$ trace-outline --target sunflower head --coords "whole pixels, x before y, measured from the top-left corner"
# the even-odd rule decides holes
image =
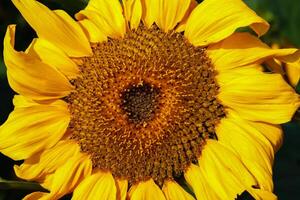
[[[206,0],[199,4],[193,0],[125,0],[121,3],[117,0],[91,0],[86,8],[75,14],[76,21],[62,10],[51,10],[35,0],[12,0],[23,16],[34,29],[38,35],[24,53],[14,50],[15,25],[9,26],[4,41],[4,55],[9,83],[18,94],[14,99],[15,108],[0,130],[0,151],[16,160],[24,160],[23,164],[14,166],[17,177],[38,182],[50,192],[36,192],[28,195],[24,199],[58,199],[68,193],[73,193],[73,199],[158,199],[162,200],[187,199],[233,199],[239,195],[247,195],[257,199],[277,199],[273,193],[272,168],[274,154],[282,143],[282,133],[278,124],[288,122],[300,104],[299,97],[278,74],[265,74],[260,66],[265,60],[276,59],[286,62],[300,59],[296,49],[271,49],[254,35],[234,32],[240,27],[249,26],[259,36],[266,32],[269,25],[240,0]],[[32,13],[40,13],[37,19]]]
[[[79,142],[83,151],[92,155],[93,165],[101,169],[107,169],[119,178],[126,177],[130,183],[134,183],[152,178],[162,186],[165,179],[173,179],[174,174],[179,176],[192,162],[196,163],[206,139],[215,137],[215,127],[225,112],[221,104],[217,99],[218,86],[215,80],[216,73],[204,48],[195,47],[188,42],[182,34],[174,32],[165,33],[154,25],[147,29],[142,25],[135,30],[128,32],[123,39],[109,39],[105,42],[92,46],[94,56],[83,58],[80,66],[81,76],[73,81],[75,89],[67,98],[71,114],[71,121],[69,127],[73,139]]]

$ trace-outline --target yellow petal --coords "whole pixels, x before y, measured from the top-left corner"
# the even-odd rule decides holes
[[[179,185],[174,181],[170,181],[169,180],[165,181],[162,189],[165,195],[167,200],[195,200],[194,197],[193,197],[188,193]]]
[[[36,102],[29,98],[27,98],[21,95],[15,95],[13,99],[13,105],[16,107],[28,107],[36,105]]]
[[[219,198],[214,189],[208,185],[207,181],[203,175],[203,174],[199,167],[193,164],[190,165],[184,174],[184,176],[188,184],[192,187],[197,199],[206,200],[215,200],[219,199]]]
[[[286,55],[278,56],[278,61],[286,63],[300,63],[300,51],[298,48],[297,51],[294,53],[290,55]]]
[[[123,11],[120,2],[117,0],[90,0],[89,3],[86,8],[75,15],[76,19],[80,20],[85,19],[85,18],[90,20],[97,25],[97,28],[103,33],[107,36],[109,36],[113,38],[118,38],[123,37],[126,31],[125,19],[124,18],[122,13]]]
[[[116,200],[116,193],[117,193],[114,179],[111,173],[107,172],[98,172],[84,179],[74,191],[73,195],[72,200],[84,200],[82,199],[91,200],[98,200],[99,198],[105,200]]]
[[[123,0],[124,12],[125,17],[128,22],[130,22],[130,28],[133,29],[137,29],[140,23],[140,22],[142,15],[142,7],[141,0]]]
[[[171,0],[173,1],[165,0],[158,0],[158,16],[156,22],[159,27],[165,32],[167,32],[174,29],[175,26],[182,20],[186,13],[190,5],[191,1],[192,0]]]
[[[196,0],[191,0],[190,3],[189,7],[181,21],[176,28],[176,32],[181,32],[185,31],[186,24],[189,17],[192,11],[197,7],[198,3]]]
[[[207,144],[205,145],[201,155],[199,159],[200,170],[202,171],[204,178],[210,186],[210,187],[214,188],[217,194],[220,198],[218,199],[234,199],[236,196],[246,189],[258,184],[255,179],[243,164],[241,160],[229,149],[224,146],[217,141],[213,140],[207,140]],[[224,184],[224,180],[226,180],[226,184]]]
[[[245,158],[244,157],[243,161],[247,167],[247,168],[255,178],[261,190],[262,189],[268,191],[273,191],[274,184],[273,183],[273,178],[272,180],[273,175],[272,172],[268,171],[266,168],[259,164],[255,162],[252,161],[254,160],[248,160]]]
[[[64,140],[59,142],[53,147],[44,151],[40,154],[34,155],[24,161],[24,163],[19,166],[15,165],[14,168],[16,174],[19,178],[27,180],[36,180],[38,181],[44,179],[47,175],[55,172],[55,170],[65,163],[69,158],[79,153],[81,148],[74,142],[70,140]]]
[[[24,200],[46,200],[48,195],[46,194],[48,193],[38,192],[35,192],[31,193],[27,195],[22,199]]]
[[[85,19],[78,21],[79,24],[82,28],[85,33],[89,39],[90,42],[95,43],[99,42],[100,43],[106,41],[107,41],[107,36],[103,33],[100,30],[96,25],[95,23],[88,19]]]
[[[45,200],[58,199],[71,192],[73,192],[76,187],[87,177],[91,176],[92,167],[92,163],[88,155],[82,154],[78,154],[70,158],[65,162],[65,164],[58,168],[55,172],[53,176],[53,180],[49,182],[49,185],[42,185],[50,191],[50,193],[37,192],[30,195],[25,198],[32,200],[39,197],[40,200]]]
[[[248,75],[244,73],[239,73],[239,68],[226,73],[220,73],[217,78],[218,82],[221,87],[218,97],[223,104],[243,118],[248,120],[264,122],[274,124],[281,124],[290,121],[293,115],[300,105],[300,98],[295,92],[283,79],[281,75],[277,74],[268,74],[258,71]]]
[[[12,25],[8,27],[6,35],[4,41],[4,60],[7,67],[7,74],[9,83],[12,88],[18,93],[36,100],[54,99],[58,98],[63,97],[69,94],[73,88],[65,76],[58,71],[54,68],[44,63],[37,58],[29,55],[22,52],[18,52],[14,50],[14,45],[15,27],[16,26]]]
[[[245,120],[240,119],[238,116],[229,115],[228,117],[222,119],[217,127],[216,132],[218,137],[218,141],[227,147],[231,149],[244,164],[249,171],[255,178],[262,189],[271,191],[273,190],[272,173],[272,164],[274,159],[274,155],[273,148],[269,141],[258,131],[253,127]]]
[[[249,26],[259,35],[262,35],[268,31],[269,25],[266,21],[259,17],[256,13],[246,6],[246,4],[241,0],[205,0],[197,6],[191,14],[187,22],[185,32],[186,37],[193,45],[198,46],[204,46],[221,41],[223,39],[231,35],[237,28]]]
[[[226,117],[222,119],[216,128],[216,131],[219,141],[234,152],[242,159],[248,159],[267,167],[270,172],[272,171],[272,165],[274,157],[274,153],[273,148],[271,144],[263,134],[250,124],[248,120],[244,120],[234,113],[229,113]]]
[[[35,153],[45,149],[50,148],[56,144],[62,137],[64,135],[69,123],[70,119],[70,115],[68,111],[68,108],[66,103],[62,101],[57,101],[47,105],[41,105],[37,104],[25,107],[16,107],[14,111],[10,114],[6,122],[1,126],[0,131],[0,149],[2,153],[10,157],[15,160],[20,160],[25,159],[31,156]]]
[[[30,24],[37,33],[40,38],[47,40],[55,45],[60,48],[70,56],[75,57],[80,57],[90,55],[92,54],[91,48],[89,43],[85,35],[80,27],[68,14],[61,10],[58,10],[54,12],[48,9],[47,7],[35,0],[12,0],[15,5],[29,24]],[[37,14],[38,12],[38,18],[36,14]]]
[[[290,55],[296,53],[297,49],[292,48],[288,49],[272,49],[262,42],[256,37],[251,35],[248,33],[237,33],[216,44],[210,45],[207,51],[208,55],[211,59],[213,64],[218,71],[227,70],[231,70],[231,69],[255,63],[260,63],[273,57],[280,57]]]
[[[131,187],[128,194],[130,200],[154,200],[152,199],[159,200],[165,200],[165,197],[163,193],[159,187],[154,183],[153,179],[151,179],[147,181],[140,182],[136,184]]]
[[[276,195],[269,191],[267,191],[259,189],[252,189],[251,192],[253,196],[254,196],[256,200],[277,200],[277,199]]]
[[[141,0],[142,6],[142,17],[143,21],[147,28],[150,28],[154,22],[155,21],[157,20],[158,16],[158,6],[159,0]]]
[[[281,57],[277,57],[277,59],[272,59],[268,60],[264,63],[271,71],[275,73],[279,73],[287,77],[288,82],[294,87],[296,87],[300,79],[300,50],[298,50],[298,51],[291,55],[289,55]],[[273,44],[272,47],[274,49],[279,49],[279,46],[275,44]]]
[[[47,191],[50,191],[50,188],[53,183],[53,178],[54,180],[55,171],[54,173],[50,173],[45,176],[44,178],[45,179],[37,180],[40,184],[41,186],[49,190]],[[57,169],[61,167],[64,163],[62,165],[58,166],[57,165]],[[77,156],[75,153],[74,156]]]
[[[79,70],[76,64],[60,49],[48,41],[43,39],[37,38],[35,39],[34,39],[29,48],[28,48],[26,52],[30,55],[38,57],[42,62],[52,67],[57,69],[66,76],[70,79],[76,78],[79,74]]]
[[[121,180],[119,179],[116,180],[117,190],[117,199],[120,200],[126,200],[128,187],[128,181],[124,179]]]
[[[286,74],[288,78],[288,79],[292,86],[296,87],[299,82],[300,78],[300,62],[296,62],[292,63],[287,63],[287,65],[285,67]]]
[[[277,152],[281,146],[283,142],[283,133],[282,129],[280,125],[267,124],[267,123],[256,122],[248,121],[248,122],[251,126],[256,128],[259,132],[265,136],[271,144],[274,152]]]

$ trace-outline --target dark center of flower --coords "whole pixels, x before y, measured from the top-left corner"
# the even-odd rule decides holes
[[[192,46],[184,38],[183,34],[172,32],[166,34],[154,26],[149,30],[141,25],[138,29],[127,33],[123,39],[110,39],[106,42],[91,45],[95,55],[82,59],[81,76],[71,81],[76,89],[66,100],[69,104],[71,115],[69,130],[72,138],[80,144],[82,151],[90,154],[95,168],[111,171],[115,177],[126,178],[132,183],[153,178],[160,186],[165,179],[172,179],[182,175],[183,171],[192,163],[196,163],[206,138],[215,138],[215,126],[224,115],[224,108],[217,99],[218,89],[215,79],[215,72],[205,49]]]
[[[122,102],[121,106],[122,108],[125,112],[128,118],[128,120],[136,124],[144,124],[146,123],[154,117],[155,112],[157,109],[159,105],[159,98],[160,90],[154,86],[149,85],[151,84],[141,82],[139,85],[131,85],[126,89],[123,91],[121,96]]]

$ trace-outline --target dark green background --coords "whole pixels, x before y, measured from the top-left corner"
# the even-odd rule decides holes
[[[271,24],[271,28],[268,34],[262,38],[264,41],[270,44],[276,43],[282,46],[291,46],[300,47],[300,0],[245,0],[258,14],[267,20]],[[293,200],[300,199],[300,152],[299,148],[300,144],[300,125],[295,122],[283,125],[285,133],[285,138],[283,146],[277,154],[274,169],[275,192],[281,200]],[[3,40],[7,24],[17,24],[16,47],[19,50],[24,50],[35,35],[34,31],[31,29],[13,5],[10,0],[0,0],[0,38]],[[5,67],[3,63],[2,53],[0,59],[0,125],[4,122],[13,108],[11,103],[14,93],[8,85],[6,77]],[[88,0],[39,0],[52,9],[63,9],[72,15],[84,7]],[[12,167],[15,162],[0,154],[0,177],[8,179],[16,179],[12,171]],[[13,200],[19,199],[31,190],[0,190],[0,200],[5,199]],[[1,53],[4,47],[1,43],[0,47]]]

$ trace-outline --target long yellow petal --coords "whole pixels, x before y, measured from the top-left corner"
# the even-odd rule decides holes
[[[82,154],[78,154],[70,158],[65,162],[65,164],[58,168],[55,172],[53,176],[53,180],[51,181],[49,185],[42,185],[47,189],[51,192],[50,193],[36,192],[26,196],[24,199],[29,200],[34,200],[36,199],[43,200],[58,199],[71,192],[73,192],[76,187],[87,177],[91,176],[92,167],[92,163],[88,155]]]
[[[167,180],[164,184],[162,190],[163,191],[165,195],[167,200],[195,200],[194,197],[193,197],[188,193],[178,184],[174,181]]]
[[[75,57],[79,57],[91,55],[92,53],[89,43],[85,35],[80,27],[68,14],[61,10],[58,10],[54,12],[50,10],[45,6],[35,0],[12,0],[12,1],[21,13],[26,20],[34,29],[39,37],[49,41],[54,44],[65,52],[70,56]],[[38,17],[36,15],[38,12]]]
[[[224,146],[217,141],[213,140],[207,140],[207,143],[204,147],[200,156],[199,161],[199,167],[203,174],[204,178],[207,182],[210,187],[214,188],[217,194],[220,198],[218,199],[235,199],[236,195],[241,193],[245,190],[253,186],[257,185],[256,180],[243,164],[241,160],[229,149]],[[223,183],[226,179],[226,184]]]
[[[152,199],[159,200],[166,200],[164,195],[160,188],[154,183],[153,179],[150,179],[150,180],[142,182],[140,182],[132,186],[129,191],[128,195],[130,200],[154,200]]]
[[[185,31],[186,24],[189,17],[193,10],[198,6],[198,2],[195,0],[191,0],[190,3],[189,7],[181,21],[176,28],[176,32],[181,32]]]
[[[69,94],[73,88],[65,76],[56,69],[44,63],[39,59],[34,56],[29,55],[22,52],[18,52],[14,50],[14,46],[15,26],[13,25],[8,26],[6,35],[4,41],[4,60],[7,67],[7,71],[8,79],[10,86],[18,93],[23,95],[37,100],[54,99],[58,98],[63,97]]]
[[[283,131],[280,125],[276,125],[259,122],[248,121],[249,124],[256,129],[262,134],[266,137],[271,144],[274,152],[277,152],[281,146],[283,142]]]
[[[88,156],[84,154],[76,154],[65,163],[62,167],[58,168],[54,174],[52,179],[49,185],[43,184],[44,187],[48,189],[51,192],[45,196],[48,196],[47,200],[48,199],[58,199],[67,194],[74,191],[75,189],[85,178],[90,176],[92,171],[92,163],[89,156]]]
[[[23,107],[16,107],[14,111],[10,114],[7,120],[0,128],[0,149],[2,153],[10,157],[15,160],[20,160],[25,159],[40,151],[45,149],[50,148],[56,144],[62,137],[64,135],[69,123],[70,119],[70,113],[69,115],[67,104],[62,101],[57,101],[48,105],[42,105],[36,104],[31,106]]]
[[[82,199],[91,200],[97,200],[101,199],[106,200],[116,200],[116,194],[117,192],[115,182],[113,177],[111,173],[107,172],[98,172],[94,174],[93,174],[82,181],[74,191],[73,195],[72,200],[84,200]]]
[[[266,190],[271,191],[273,190],[272,171],[272,164],[274,159],[274,155],[273,148],[269,141],[258,131],[253,127],[246,122],[248,121],[240,119],[238,116],[231,115],[223,119],[222,119],[216,130],[218,141],[236,153],[236,154],[246,167],[256,179],[258,183],[260,188]]]
[[[209,46],[208,51],[208,55],[211,59],[213,64],[218,71],[231,70],[231,69],[255,63],[261,63],[273,57],[281,57],[293,54],[297,52],[297,49],[293,48],[285,49],[272,49],[262,42],[256,37],[248,33],[235,33],[235,34],[216,44]]]
[[[125,179],[119,180],[121,179],[117,179],[116,181],[117,191],[117,199],[120,200],[126,200],[128,187],[128,181]]]
[[[65,163],[69,158],[79,153],[81,148],[74,142],[70,140],[64,140],[59,142],[53,147],[44,151],[40,154],[34,155],[23,162],[20,166],[16,165],[14,167],[15,172],[18,177],[22,179],[39,181],[44,179],[47,175],[55,172],[55,170]]]
[[[198,46],[204,46],[221,41],[223,39],[231,35],[237,28],[249,26],[259,35],[262,35],[268,31],[269,25],[265,20],[256,15],[257,14],[245,5],[242,0],[206,0],[201,3],[194,10],[191,14],[187,22],[185,32],[186,37],[193,45]]]
[[[66,76],[71,79],[77,77],[79,73],[79,70],[76,64],[60,49],[48,41],[43,39],[37,38],[35,38],[29,47],[26,51],[29,55],[35,56],[39,58],[42,62],[57,69]]]
[[[107,41],[107,36],[102,32],[100,30],[96,25],[95,23],[88,19],[83,19],[77,22],[79,23],[79,24],[82,28],[85,33],[89,39],[90,42],[93,43],[100,43],[106,41]]]
[[[126,32],[126,26],[124,17],[122,13],[123,11],[120,2],[117,0],[90,0],[89,3],[86,8],[75,15],[76,19],[80,20],[84,19],[88,19],[94,23],[104,35],[109,36],[113,38],[119,38],[123,37]]]
[[[259,189],[252,189],[251,192],[253,196],[254,196],[256,200],[277,200],[277,196],[274,194],[272,192]]]
[[[158,6],[159,0],[141,0],[142,6],[142,17],[143,21],[147,28],[150,28],[155,21],[157,20],[158,16]]]
[[[174,29],[175,26],[182,20],[189,8],[191,0],[171,0],[173,1],[165,0],[158,0],[158,16],[156,22],[159,27],[165,32],[167,32]]]
[[[217,77],[218,82],[221,87],[218,97],[223,104],[243,118],[253,121],[257,121],[275,124],[281,124],[290,121],[293,115],[300,105],[300,97],[295,93],[294,89],[285,82],[280,74],[267,74],[260,71],[252,72],[251,74],[239,73],[239,68],[226,73],[220,73]]]
[[[215,200],[219,199],[219,198],[215,190],[214,191],[214,187],[210,187],[207,182],[208,180],[205,179],[202,172],[199,167],[193,164],[190,165],[184,174],[185,179],[190,186],[192,187],[197,199],[206,200]]]
[[[141,0],[124,0],[122,1],[124,9],[124,14],[127,21],[129,22],[131,30],[132,29],[137,29],[140,23],[142,15],[142,7]]]

